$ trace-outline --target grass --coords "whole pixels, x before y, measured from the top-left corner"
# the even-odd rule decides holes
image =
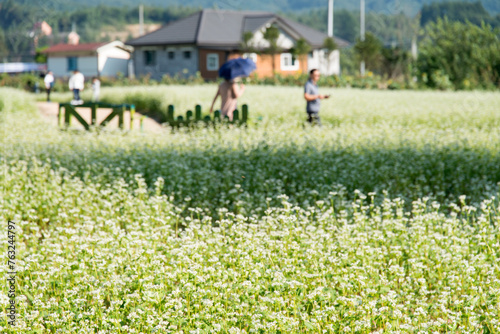
[[[499,333],[500,269],[500,221],[498,211],[500,97],[499,93],[399,92],[332,90],[333,99],[322,104],[323,128],[302,127],[305,116],[300,88],[250,86],[241,102],[248,103],[253,121],[247,129],[206,129],[151,135],[134,132],[69,133],[49,127],[38,117],[32,96],[11,89],[0,89],[2,145],[0,153],[1,225],[6,232],[8,219],[17,222],[18,317],[17,328],[0,321],[1,333],[241,333]],[[180,111],[201,103],[206,111],[216,87],[210,86],[189,87],[167,86],[151,88],[103,89],[103,96],[118,99],[141,95],[146,102],[151,96],[165,106],[173,102]],[[4,311],[9,301],[5,284],[0,293],[0,305]]]

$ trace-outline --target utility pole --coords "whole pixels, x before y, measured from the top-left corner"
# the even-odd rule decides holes
[[[360,0],[360,39],[362,43],[365,39],[365,0]],[[360,67],[360,72],[361,76],[365,76],[365,63],[364,58],[361,62]]]
[[[329,0],[328,5],[328,35],[329,37],[333,37],[334,35],[334,0]]]
[[[141,37],[144,33],[144,6],[141,4],[139,7],[139,34]]]

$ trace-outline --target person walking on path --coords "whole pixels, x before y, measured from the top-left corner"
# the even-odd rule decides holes
[[[310,72],[310,76],[304,87],[304,97],[307,102],[306,111],[308,115],[308,122],[312,124],[317,124],[321,126],[321,123],[319,113],[321,104],[320,100],[329,98],[329,95],[323,95],[319,94],[317,83],[320,77],[320,72],[316,69],[312,69]]]
[[[223,119],[226,115],[231,122],[233,119],[233,112],[237,107],[237,99],[244,93],[245,89],[245,84],[239,84],[233,80],[227,80],[227,79],[219,85],[218,89],[213,101],[210,110],[212,114],[214,105],[218,97],[221,96],[221,112]]]
[[[70,77],[69,82],[69,89],[73,91],[74,97],[73,101],[70,102],[73,104],[83,104],[83,102],[80,97],[80,92],[84,90],[84,79],[85,81],[84,75],[77,70],[74,70],[73,75]]]
[[[92,87],[93,95],[92,100],[93,102],[97,102],[99,101],[100,91],[101,82],[100,81],[97,77],[93,77],[92,82]]]
[[[53,89],[54,81],[54,77],[52,71],[50,71],[45,75],[44,79],[44,83],[47,94],[47,102],[50,102],[50,96],[52,87]]]

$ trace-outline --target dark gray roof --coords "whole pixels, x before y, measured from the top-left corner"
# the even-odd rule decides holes
[[[198,35],[197,42],[200,45],[209,45],[213,44],[218,45],[238,45],[241,39],[242,29],[242,23],[244,19],[244,15],[238,15],[237,12],[233,12],[209,10],[205,10],[203,13],[201,23],[201,28]]]
[[[183,19],[173,22],[162,27],[157,30],[150,33],[129,41],[125,43],[134,46],[154,45],[177,44],[192,44],[196,43],[196,39],[197,37],[199,24],[202,12],[198,12]]]
[[[279,16],[278,15],[278,20],[283,22],[293,30],[299,35],[305,39],[311,46],[316,47],[321,47],[323,44],[325,39],[329,36],[324,33],[292,20]],[[339,48],[340,47],[345,47],[349,45],[349,43],[342,39],[335,37],[335,40]]]
[[[194,44],[207,47],[223,47],[237,49],[241,45],[243,32],[249,31],[255,32],[267,24],[272,22],[276,22],[295,36],[293,37],[304,38],[313,47],[321,47],[327,35],[321,32],[304,25],[269,12],[245,11],[236,11],[212,9],[205,9],[195,14],[167,25],[153,32],[127,42],[126,44],[134,46],[183,44]],[[347,42],[341,39],[335,38],[339,47],[348,46]]]
[[[260,16],[249,16],[245,17],[243,25],[243,30],[244,32],[249,31],[254,32],[275,18],[274,14],[269,13],[268,15]]]

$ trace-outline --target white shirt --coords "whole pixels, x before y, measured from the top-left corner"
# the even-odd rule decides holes
[[[100,82],[99,80],[95,80],[92,84],[92,88],[94,92],[95,93],[99,93],[100,91]]]
[[[69,89],[71,90],[76,89],[83,90],[84,88],[84,76],[82,73],[78,72],[78,73],[72,75],[69,80]]]
[[[51,87],[51,83],[55,82],[54,81],[54,78],[52,74],[47,74],[44,78],[45,87],[48,89]]]

